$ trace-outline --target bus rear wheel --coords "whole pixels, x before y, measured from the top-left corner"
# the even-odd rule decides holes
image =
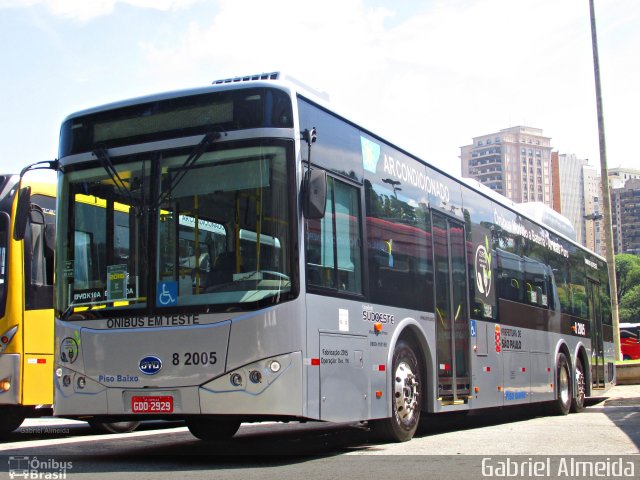
[[[564,353],[558,353],[556,365],[557,370],[556,381],[556,398],[550,406],[550,413],[557,415],[567,415],[570,410],[572,402],[572,388],[571,375],[568,361]]]
[[[373,431],[383,440],[398,442],[404,442],[412,439],[419,424],[421,405],[421,373],[416,353],[411,345],[401,339],[396,346],[394,351],[392,367],[391,402],[391,407],[392,414],[390,418],[372,421],[371,426]]]
[[[205,441],[220,441],[227,440],[234,436],[240,427],[241,423],[240,419],[227,418],[229,419],[201,417],[194,417],[186,420],[187,427],[193,436]]]
[[[585,409],[586,387],[586,382],[585,371],[582,360],[578,359],[576,363],[575,382],[576,387],[576,391],[571,406],[571,412],[575,413],[579,413]]]

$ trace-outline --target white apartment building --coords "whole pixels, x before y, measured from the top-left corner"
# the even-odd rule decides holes
[[[505,128],[497,132],[474,137],[471,145],[461,147],[461,164],[462,176],[472,178],[517,203],[532,202],[542,202],[552,207],[551,152],[551,138],[543,135],[542,129],[524,126]]]

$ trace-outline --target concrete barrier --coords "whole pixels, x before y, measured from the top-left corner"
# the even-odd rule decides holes
[[[633,364],[621,365],[619,363],[616,367],[616,383],[619,385],[629,385],[640,384],[640,364]]]

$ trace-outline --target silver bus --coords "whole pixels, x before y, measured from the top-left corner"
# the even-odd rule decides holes
[[[614,351],[606,261],[507,201],[446,174],[333,111],[321,97],[276,73],[221,80],[208,87],[138,98],[71,114],[61,126],[59,150],[55,305],[56,329],[55,415],[106,421],[161,418],[184,419],[194,436],[210,441],[232,437],[242,422],[271,420],[364,421],[390,441],[411,440],[423,413],[439,413],[544,402],[556,414],[583,410],[586,398],[615,382]],[[104,208],[86,208],[93,201]]]

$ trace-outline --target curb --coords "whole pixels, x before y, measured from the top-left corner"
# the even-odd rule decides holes
[[[631,385],[640,384],[640,364],[631,364],[629,365],[616,365],[616,384],[621,385]]]

